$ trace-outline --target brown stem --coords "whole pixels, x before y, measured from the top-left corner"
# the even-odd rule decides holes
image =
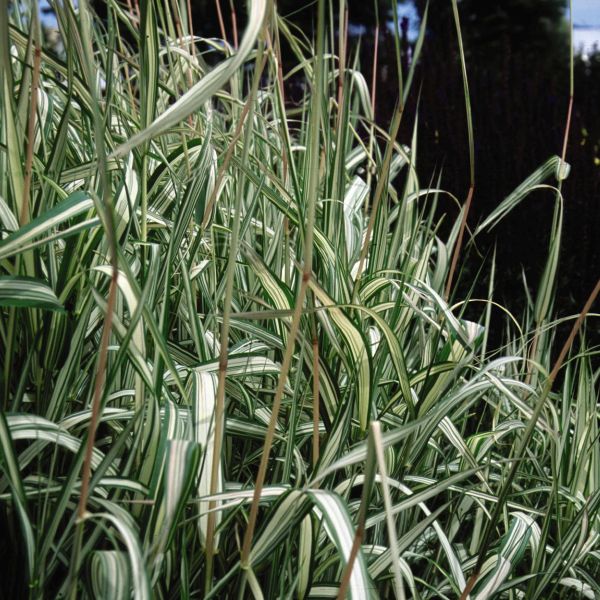
[[[132,17],[132,22],[136,28],[139,24],[137,21],[134,11],[134,7],[131,1],[132,0],[126,0],[127,7],[127,11],[129,16]]]
[[[574,324],[572,329],[561,351],[549,376],[549,380],[552,384],[563,364],[567,354],[572,346],[576,336],[580,329],[583,322],[600,292],[600,278],[596,284],[593,290]]]
[[[400,550],[398,546],[395,521],[392,511],[392,500],[389,488],[384,446],[382,438],[381,424],[378,420],[371,423],[371,430],[373,445],[375,451],[377,466],[380,474],[381,482],[381,490],[385,512],[388,532],[389,547],[393,557],[400,557]],[[396,592],[399,600],[405,600],[405,595],[403,581],[398,561],[393,559],[392,570],[394,577]]]
[[[247,100],[243,108],[231,142],[226,151],[225,157],[218,171],[215,185],[205,209],[204,216],[202,223],[202,228],[204,228],[208,225],[208,221],[222,181],[234,151],[236,145],[241,136],[245,120],[250,108],[250,104]]]
[[[448,301],[452,287],[453,279],[462,247],[464,232],[466,228],[467,220],[471,204],[474,191],[474,184],[471,182],[465,204],[458,236],[455,248],[453,253],[451,266],[445,290],[445,299]]]
[[[213,459],[211,465],[211,484],[210,491],[212,497],[216,492],[216,486],[218,479],[218,474],[220,461],[220,457],[222,450],[222,441],[224,425],[225,401],[224,403],[226,373],[228,364],[228,346],[224,333],[228,336],[227,329],[227,325],[225,322],[222,326],[221,347],[219,361],[218,382],[217,393],[214,416],[215,420],[214,429],[214,436]],[[208,514],[206,540],[206,570],[208,574],[206,581],[207,591],[212,579],[212,575],[214,556],[214,543],[216,524],[216,520],[215,509],[217,505],[216,500],[210,500],[208,508]]]
[[[239,208],[240,191],[236,197],[236,219],[232,230],[231,251],[230,258],[227,269],[227,283],[225,293],[224,309],[220,340],[221,344],[219,360],[218,383],[215,410],[214,443],[211,470],[210,493],[212,497],[216,493],[218,473],[221,458],[224,429],[225,401],[225,385],[228,359],[229,322],[233,284],[233,268],[237,251],[239,231]],[[256,96],[259,79],[265,64],[267,54],[263,53],[262,62],[255,61],[257,68],[251,91],[246,101],[233,139],[227,151],[225,161],[221,168],[211,199],[214,203],[221,178],[234,150],[237,140],[241,134],[244,121],[250,110]],[[217,505],[216,500],[210,500],[209,505],[206,540],[206,565],[205,592],[209,591],[211,585],[214,553],[214,540],[216,525],[216,516],[215,509]],[[207,221],[210,214],[208,207],[203,220]],[[247,159],[247,139],[243,156]],[[259,57],[263,46],[262,41],[259,45]]]
[[[179,7],[176,1],[172,0],[171,7],[173,19],[174,21],[176,34],[179,40],[179,45],[182,50],[185,50],[185,47],[183,39],[183,30],[180,16],[179,11]],[[189,71],[189,64],[188,69]]]
[[[363,482],[362,494],[357,517],[357,525],[351,551],[340,582],[340,587],[337,595],[338,600],[345,600],[354,564],[362,543],[365,533],[365,526],[372,487],[367,479],[369,473],[373,470],[373,475],[376,462],[376,453],[374,447],[375,436],[374,435],[375,431],[378,426],[376,421],[372,422],[368,440],[367,462],[365,466],[365,478]]]
[[[480,548],[478,558],[472,579],[477,577],[483,565],[490,542],[493,525],[497,521],[515,476],[518,465],[533,434],[534,429],[553,384],[580,329],[582,324],[596,299],[600,293],[600,279],[599,279],[574,324],[545,383],[544,387],[537,401],[532,415],[515,452],[512,465],[499,493],[495,508],[486,528]]]
[[[191,52],[195,59],[196,56],[196,49],[194,37],[193,21],[192,16],[191,0],[187,0],[188,25],[190,38]]]
[[[337,597],[338,600],[345,600],[347,593],[354,564],[364,536],[364,524],[359,524],[357,527],[349,558],[343,573]]]
[[[71,578],[71,597],[77,597],[77,587],[76,575],[80,566],[79,556],[83,537],[84,521],[87,509],[91,475],[91,465],[97,429],[101,413],[108,358],[108,348],[116,302],[118,275],[118,248],[113,207],[113,197],[106,158],[104,121],[101,108],[101,104],[96,92],[93,50],[93,45],[90,35],[91,28],[89,8],[85,0],[81,0],[81,5],[79,30],[82,38],[83,59],[82,64],[86,82],[91,92],[93,103],[94,139],[98,164],[98,187],[101,192],[97,207],[103,226],[110,259],[111,277],[109,285],[106,313],[98,353],[98,361],[95,377],[90,419],[82,467],[80,496],[76,513],[78,525],[72,551],[70,578]]]
[[[289,286],[291,281],[290,262],[289,255],[290,257],[290,231],[289,220],[287,216],[286,216],[283,223],[284,231],[284,241],[285,245],[284,258],[285,261],[284,266],[284,271],[285,283]]]
[[[176,32],[181,50],[185,51],[185,44],[183,38],[183,31],[178,4],[176,0],[172,0],[172,12],[174,20]],[[184,133],[181,134],[182,140],[182,144],[184,148],[185,158],[187,166],[188,176],[190,175],[191,168],[189,162],[187,147],[185,140]],[[189,62],[188,63],[185,71],[188,87],[189,90],[193,85],[192,71]],[[190,128],[193,128],[193,116],[190,114],[187,119]]]
[[[96,433],[100,414],[102,394],[106,373],[106,368],[108,353],[108,346],[112,325],[112,321],[116,300],[118,273],[115,254],[112,261],[112,271],[108,294],[107,313],[105,317],[101,341],[92,402],[92,407],[82,471],[81,488],[77,514],[80,520],[85,516],[89,491],[89,484],[91,476],[91,465]]]
[[[206,227],[222,181],[236,145],[241,136],[243,130],[243,126],[247,115],[250,109],[251,101],[250,97],[244,105],[233,136],[231,142],[228,147],[223,162],[218,171],[215,185],[205,209],[204,216],[202,222],[202,228]],[[265,52],[260,68],[261,73],[264,68],[267,59],[267,55]]]
[[[367,184],[370,189],[372,176],[375,171],[375,162],[372,157],[374,141],[375,123],[377,73],[378,55],[379,29],[379,23],[377,23],[375,32],[374,55],[372,67],[371,90],[371,104],[372,118],[373,120],[370,127],[369,140],[369,160],[371,164],[369,166],[367,176]],[[364,213],[365,215],[369,214],[370,205],[368,195],[364,204]],[[402,98],[400,95],[400,108],[402,105]]]
[[[299,286],[286,347],[273,403],[272,410],[265,438],[260,464],[254,489],[248,524],[245,532],[240,562],[243,570],[248,571],[250,553],[257,519],[259,502],[263,487],[281,404],[295,348],[295,343],[298,332],[308,285],[312,275],[313,246],[316,206],[319,187],[318,165],[317,160],[320,141],[319,128],[321,117],[321,107],[320,100],[324,91],[324,82],[323,69],[317,65],[315,71],[310,126],[315,134],[311,139],[309,152],[308,175],[306,190],[307,208],[305,224],[303,273]],[[325,2],[320,0],[318,6],[316,56],[322,59],[324,52],[324,12]]]
[[[475,159],[474,150],[472,117],[467,73],[464,50],[461,32],[459,14],[457,0],[452,0],[452,7],[458,43],[462,76],[464,93],[469,149],[470,177],[470,186],[468,192],[456,245],[454,249],[451,266],[444,294],[446,301],[449,299],[452,287],[453,279],[462,247],[462,243],[475,186]]]
[[[573,93],[570,93],[569,98],[565,131],[563,140],[563,144],[561,158],[561,162],[564,163],[565,162],[569,135],[571,124],[572,113],[573,107],[574,97]]]
[[[230,0],[230,9],[232,26],[233,32],[234,47],[237,51],[238,45],[238,35],[237,18],[235,6],[233,0]]]
[[[225,27],[223,17],[219,0],[215,0],[215,2],[219,24],[223,41],[227,40]]]
[[[285,107],[285,93],[283,73],[283,67],[281,59],[281,50],[279,32],[275,27],[274,38],[275,43],[273,45],[269,32],[266,31],[267,45],[273,56],[276,62],[277,72],[277,80],[282,106]],[[284,143],[281,147],[282,159],[282,180],[285,186],[287,182],[288,164],[287,150]]]
[[[530,385],[533,374],[534,366],[533,358],[537,355],[537,349],[539,341],[541,323],[538,323],[535,329],[530,347],[529,347],[527,372],[524,381],[526,385]]]
[[[467,583],[461,595],[459,600],[466,600],[469,595],[474,587],[478,579],[480,573],[477,571],[472,574]]]

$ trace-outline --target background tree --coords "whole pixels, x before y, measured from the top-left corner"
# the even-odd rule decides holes
[[[226,30],[231,34],[232,25],[230,17],[234,13],[239,27],[243,27],[246,15],[246,0],[199,0],[194,2],[192,8],[194,25],[202,35],[220,35],[217,6],[221,9]],[[389,18],[394,3],[389,0],[347,0],[346,4],[348,8],[349,18],[352,23],[371,31],[376,25],[378,15],[380,19]],[[311,1],[283,0],[277,0],[277,6],[279,13],[305,32],[309,36],[316,18],[316,3]],[[334,8],[337,8],[338,3],[334,1]],[[337,18],[337,9],[333,17]]]
[[[475,132],[476,190],[470,223],[474,225],[506,196],[524,177],[552,154],[561,153],[568,102],[568,26],[565,0],[500,0],[486,3],[475,0],[459,0],[459,7],[469,80]],[[589,60],[575,59],[575,101],[567,158],[577,176],[566,180],[563,189],[565,200],[565,223],[557,305],[562,313],[569,314],[579,309],[594,283],[600,258],[595,233],[600,226],[600,213],[596,199],[600,190],[600,174],[598,144],[600,133],[595,115],[600,95],[597,73],[598,55]],[[422,173],[442,173],[443,186],[461,196],[468,187],[467,144],[464,121],[464,104],[451,2],[446,0],[430,0],[427,33],[420,66],[421,94],[418,107]],[[530,286],[536,286],[543,264],[552,216],[552,204],[546,192],[539,192],[507,219],[481,251],[487,253],[498,240],[498,292],[507,305],[517,310],[523,298],[521,272],[526,273]],[[415,0],[420,16],[424,11],[426,0]],[[534,224],[544,235],[530,236]]]

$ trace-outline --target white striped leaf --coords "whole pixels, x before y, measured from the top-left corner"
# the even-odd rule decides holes
[[[115,550],[99,550],[92,553],[90,568],[90,581],[92,590],[95,598],[117,600],[128,600],[131,595],[131,582],[129,565],[126,552]]]
[[[117,278],[117,284],[127,303],[130,315],[134,315],[137,309],[139,302],[137,297],[126,275],[122,271],[118,271]],[[132,336],[132,340],[138,352],[145,357],[145,349],[144,326],[143,316],[140,316],[135,325],[134,332]],[[108,277],[112,277],[112,267],[103,264],[95,269]]]
[[[364,335],[345,313],[342,309],[338,308],[333,301],[321,287],[311,279],[309,284],[319,302],[326,307],[329,314],[345,340],[348,347],[348,355],[344,357],[349,373],[349,377],[355,377],[357,408],[361,430],[366,431],[371,414],[371,360],[367,342]]]
[[[529,176],[510,194],[497,207],[475,230],[475,235],[487,228],[491,229],[503,218],[514,209],[529,192],[553,174],[558,174],[562,162],[559,156],[553,156]]]
[[[36,558],[36,544],[32,525],[28,515],[26,496],[22,478],[14,449],[13,440],[4,411],[0,409],[0,470],[3,474],[3,479],[7,482],[18,517],[25,548],[27,563],[27,572],[30,580],[34,573]]]
[[[592,587],[586,582],[580,579],[577,579],[573,577],[565,577],[560,579],[558,583],[563,586],[571,589],[575,591],[581,597],[585,598],[589,600],[597,600],[598,596]]]
[[[506,580],[522,558],[528,545],[531,545],[533,555],[535,556],[541,535],[540,528],[530,515],[520,512],[514,512],[509,530],[502,540],[500,549],[497,555],[489,558],[484,564],[481,571],[482,575],[486,575],[478,586],[475,600],[486,600],[493,597],[497,590]]]
[[[204,372],[195,370],[193,374],[193,419],[194,439],[203,449],[203,453],[200,476],[197,487],[197,491],[199,498],[210,495],[211,489],[211,473],[214,455],[215,411],[217,384],[217,376],[213,373]],[[204,545],[206,538],[208,516],[206,512],[209,503],[200,501],[199,506],[200,515],[198,521],[198,527],[201,540]],[[224,488],[222,464],[222,458],[218,464],[218,469],[216,493],[220,494]],[[215,523],[217,528],[222,518],[222,512],[218,510]],[[218,535],[214,539],[215,550],[218,546]],[[220,507],[220,502],[217,501],[216,506]]]
[[[437,519],[430,524],[437,534],[442,549],[445,553],[458,589],[464,589],[465,581],[460,561],[455,552],[447,536]],[[391,564],[392,557],[387,549],[384,549],[376,560],[369,565],[369,573],[375,578]],[[343,496],[351,486],[363,485],[364,475],[360,475],[352,479],[346,480],[337,486],[334,491]],[[413,491],[407,486],[393,479],[389,478],[387,480],[388,485],[397,489],[409,496],[413,496]],[[419,502],[418,506],[427,518],[433,513],[424,502]],[[374,518],[369,519],[367,523],[367,527],[372,526],[384,520],[384,515],[382,514]],[[381,484],[382,480],[381,475],[377,474],[375,478],[376,483]],[[409,569],[408,574],[403,568],[403,573],[405,577],[409,575],[412,579],[412,575]]]
[[[125,520],[121,519],[110,513],[102,513],[92,514],[88,513],[85,518],[90,520],[107,521],[119,532],[120,536],[126,547],[129,560],[133,596],[134,600],[149,600],[152,598],[149,581],[146,569],[146,564],[143,555],[138,536],[129,523]]]
[[[149,125],[113,151],[112,156],[123,156],[132,149],[164,132],[169,128],[178,123],[203,106],[234,74],[243,64],[252,50],[261,28],[266,12],[267,0],[253,0],[248,3],[248,18],[247,27],[237,52],[211,71]]]
[[[0,224],[5,231],[13,232],[17,230],[19,226],[18,222],[14,214],[10,209],[8,205],[0,195]]]
[[[313,536],[313,521],[310,515],[306,515],[300,525],[300,537],[298,551],[298,570],[299,568],[297,594],[298,598],[305,598],[310,581],[314,549]]]
[[[314,505],[314,510],[319,517],[323,519],[326,533],[334,544],[344,565],[348,562],[353,544],[355,533],[347,508],[341,498],[336,494],[323,490],[307,490],[307,495],[312,501]],[[376,597],[376,589],[369,574],[365,558],[360,548],[353,564],[349,585],[349,594],[352,599],[360,599]]]
[[[74,193],[45,213],[36,218],[25,226],[15,231],[0,242],[0,259],[4,259],[19,253],[32,242],[41,236],[50,232],[67,221],[91,209],[94,203],[91,197],[85,192],[80,191]],[[43,240],[37,243],[44,243]]]
[[[125,230],[131,218],[132,211],[136,210],[139,193],[139,179],[134,167],[133,155],[131,153],[127,158],[124,169],[123,180],[120,185],[115,204],[115,211],[118,221],[116,229],[117,238],[121,236]]]
[[[197,477],[200,458],[200,446],[195,442],[178,439],[168,439],[165,448],[164,474],[162,480],[162,496],[158,504],[153,508],[157,511],[154,532],[154,540],[152,552],[154,557],[153,569],[160,568],[165,552],[169,546],[177,530],[181,516]]]
[[[24,468],[33,460],[39,457],[40,450],[49,443],[62,447],[76,455],[79,450],[82,440],[67,432],[54,423],[37,415],[21,414],[13,414],[6,417],[12,440],[31,440],[33,443],[20,453],[19,460],[20,469]],[[91,462],[92,468],[96,469],[102,462],[106,456],[98,449],[94,447]],[[117,476],[117,472],[114,466],[108,466],[107,473],[112,476]],[[0,484],[0,488],[4,486]]]
[[[0,278],[0,306],[7,306],[37,308],[58,311],[64,311],[64,307],[60,302],[53,290],[45,283],[39,280],[28,277],[4,276]]]
[[[354,530],[347,510],[341,498],[333,493],[322,490],[308,490],[304,492],[292,489],[281,501],[267,522],[266,526],[255,542],[250,555],[251,564],[259,564],[266,559],[276,546],[286,538],[299,521],[303,520],[311,503],[316,516],[323,520],[326,532],[336,548],[342,564],[346,564],[349,558],[354,538]],[[351,598],[368,598],[373,595],[374,587],[369,575],[364,557],[360,549],[350,578],[349,590]]]

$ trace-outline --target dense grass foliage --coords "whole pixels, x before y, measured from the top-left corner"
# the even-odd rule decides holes
[[[561,182],[569,173],[563,157],[550,157],[474,231],[465,226],[469,201],[444,193],[438,183],[419,180],[417,137],[407,146],[396,139],[406,98],[413,92],[413,70],[402,72],[396,113],[389,133],[373,123],[373,91],[328,22],[338,8],[321,1],[315,44],[290,29],[266,0],[254,0],[237,49],[217,40],[194,38],[184,4],[142,1],[138,10],[108,0],[106,23],[97,20],[84,2],[56,6],[65,52],[44,48],[34,10],[21,12],[3,0],[0,24],[0,386],[0,493],[2,593],[11,598],[243,598],[395,597],[402,598],[600,598],[600,447],[598,443],[598,376],[583,338],[556,341],[553,303],[562,218]],[[515,208],[534,189],[544,189],[555,203],[549,256],[537,294],[523,315],[508,315],[493,300],[494,263],[485,263],[491,282],[487,298],[453,298],[452,287],[461,270],[459,249]],[[286,78],[305,82],[305,98],[299,105],[285,102]],[[491,344],[489,323],[494,312],[506,315],[502,345]],[[284,41],[295,54],[297,67],[292,73],[281,72],[280,48]],[[453,226],[441,228],[435,216],[443,203]],[[471,141],[467,77],[464,71],[467,129]]]

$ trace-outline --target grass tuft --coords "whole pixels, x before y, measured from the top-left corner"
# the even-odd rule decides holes
[[[521,315],[511,315],[493,299],[494,259],[479,266],[490,278],[488,298],[457,298],[452,283],[464,275],[461,253],[474,186],[474,134],[457,2],[453,1],[465,94],[471,187],[455,221],[442,229],[437,208],[443,184],[423,185],[417,165],[418,120],[409,146],[397,137],[426,31],[424,22],[408,73],[399,72],[398,110],[387,133],[374,121],[376,88],[367,84],[348,45],[346,4],[320,1],[314,49],[266,0],[250,1],[246,30],[239,32],[233,4],[215,2],[224,38],[231,33],[233,43],[194,36],[189,5],[107,1],[107,22],[100,21],[85,2],[55,4],[64,51],[42,45],[35,4],[20,11],[1,2],[8,19],[0,19],[0,424],[0,520],[7,533],[0,542],[7,597],[215,598],[232,597],[533,598],[600,597],[600,468],[597,350],[586,345],[584,328],[600,289],[597,284],[565,342],[558,338],[554,302],[562,220],[562,180],[568,175],[566,138],[562,153],[539,167],[474,230],[473,237],[498,223],[534,190],[548,189],[556,200],[547,265],[535,296]],[[293,105],[285,98],[290,77],[304,85],[304,99]],[[490,335],[491,313],[504,318],[504,335]],[[284,73],[281,49],[288,45],[297,62]],[[337,56],[332,17],[338,10],[342,26]],[[404,64],[399,41],[395,44],[398,69]]]

